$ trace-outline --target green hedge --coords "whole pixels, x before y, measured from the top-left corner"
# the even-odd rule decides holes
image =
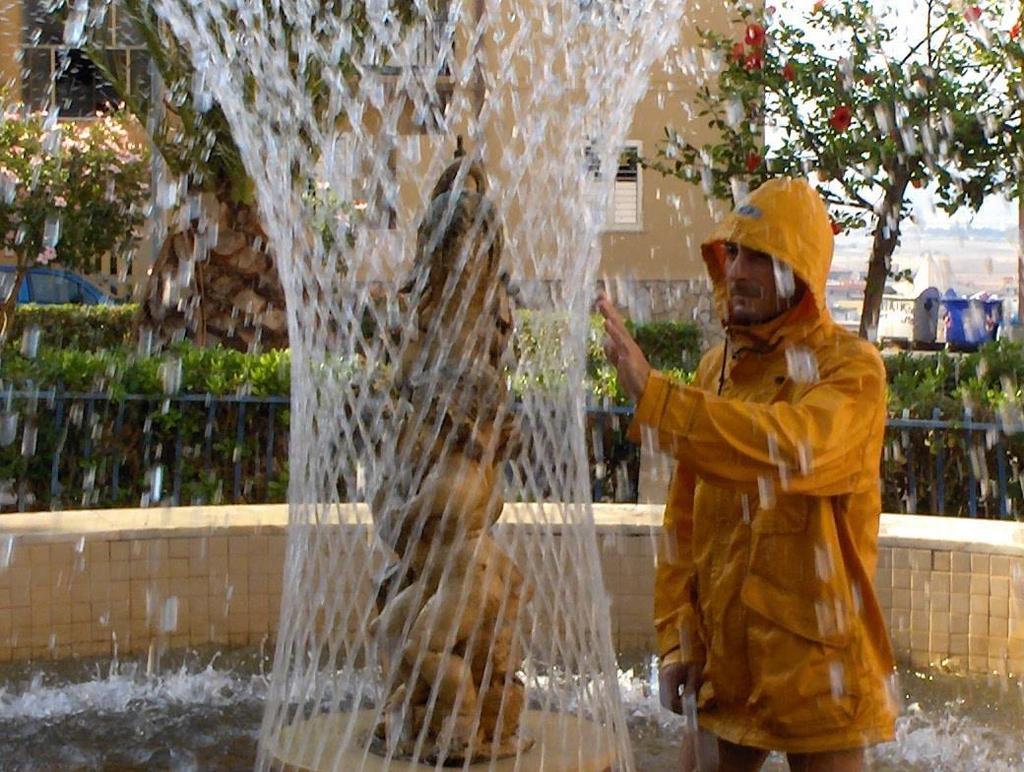
[[[1024,374],[1024,344],[1000,341],[971,354],[899,354],[886,358],[890,414],[895,418],[930,419],[934,417],[953,423],[954,429],[946,431],[915,429],[907,431],[890,429],[884,453],[885,506],[888,511],[901,511],[916,501],[915,511],[935,511],[939,505],[939,488],[945,488],[944,510],[947,514],[970,515],[970,505],[966,482],[973,476],[978,482],[976,512],[983,517],[999,517],[1004,506],[1015,519],[1024,519],[1024,423],[1020,377]],[[974,423],[1000,424],[1006,431],[967,431],[962,428],[968,415]],[[999,501],[999,474],[1005,475],[1008,503]],[[941,477],[937,461],[942,459]]]
[[[22,440],[28,406],[15,400],[9,413],[0,412],[0,480],[13,480],[37,502],[32,507],[138,505],[152,488],[151,471],[183,446],[183,466],[178,500],[184,503],[235,499],[235,461],[242,463],[241,501],[282,501],[287,485],[287,405],[227,406],[212,417],[208,404],[166,401],[168,393],[286,397],[290,390],[290,359],[287,350],[252,355],[224,349],[199,350],[182,344],[160,357],[137,357],[134,344],[89,351],[41,345],[36,358],[25,358],[12,340],[0,361],[3,389],[59,388],[66,392],[106,394],[111,399],[69,407],[61,425],[54,421],[54,409],[40,401],[36,415],[37,434],[34,452],[23,453]],[[991,481],[979,491],[978,510],[984,516],[998,516],[998,458],[1002,458],[1013,512],[1019,519],[1024,509],[1022,482],[1024,443],[1020,374],[1024,373],[1024,346],[1000,341],[972,354],[902,354],[886,357],[891,416],[953,421],[954,430],[889,430],[883,460],[885,510],[904,511],[908,501],[917,500],[917,511],[935,511],[939,484],[935,460],[942,454],[947,514],[968,514],[965,480],[971,475]],[[565,320],[527,315],[520,319],[516,353],[528,364],[513,390],[568,386],[560,353]],[[624,417],[603,423],[601,459],[591,456],[592,478],[601,480],[600,499],[622,500],[635,491],[637,460],[635,450],[623,441]],[[687,380],[698,357],[696,328],[689,324],[638,325],[637,336],[653,363]],[[118,307],[98,309],[47,309],[41,314],[68,314],[64,332],[50,332],[54,325],[39,324],[46,334],[99,342],[119,323],[129,327],[130,309]],[[589,387],[597,402],[625,402],[601,349],[600,323],[594,320],[588,345],[587,374]],[[1011,434],[958,431],[967,406],[975,422],[1002,421]],[[54,451],[59,447],[57,499],[50,498]],[[149,402],[123,402],[126,394],[150,395]],[[16,439],[4,427],[4,421],[17,421]],[[112,490],[114,467],[119,465],[119,491]],[[272,442],[273,464],[266,463],[268,441]],[[23,315],[20,324],[41,316]],[[596,423],[587,434],[593,443]]]
[[[25,330],[35,328],[39,329],[39,346],[44,347],[72,348],[87,351],[118,348],[124,345],[133,343],[134,318],[139,306],[135,304],[107,306],[95,306],[71,304],[59,305],[46,305],[26,304],[17,307],[11,331],[7,339],[10,346],[20,346]]]
[[[12,411],[0,414],[0,481],[8,481],[7,495],[17,494],[34,510],[78,507],[140,506],[158,498],[167,504],[172,494],[179,503],[284,501],[287,488],[288,405],[221,403],[212,408],[206,401],[185,402],[167,398],[177,394],[270,397],[289,394],[289,353],[273,351],[253,356],[226,349],[196,349],[182,344],[160,357],[138,357],[128,348],[91,352],[43,347],[34,358],[27,358],[15,349],[5,352],[0,368],[4,387],[16,390],[51,389],[78,394],[102,394],[109,398],[52,401],[15,399]],[[35,427],[34,447],[26,447],[26,427]],[[148,395],[146,400],[125,400],[125,395]],[[268,446],[273,462],[267,464]]]

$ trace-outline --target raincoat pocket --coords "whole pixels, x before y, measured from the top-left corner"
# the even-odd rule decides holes
[[[749,577],[742,591],[742,600],[753,612],[748,617],[747,638],[751,685],[748,707],[767,730],[782,737],[806,737],[824,735],[849,727],[855,722],[859,703],[850,642],[824,642],[814,628],[808,628],[802,615],[791,615],[786,612],[803,603],[803,599],[781,596],[756,577]]]
[[[840,557],[831,506],[827,501],[811,497],[795,496],[783,501],[774,510],[758,512],[752,524],[750,553],[747,574],[741,589],[741,599],[746,606],[803,637],[829,645],[844,645],[849,637],[851,600],[848,579]]]

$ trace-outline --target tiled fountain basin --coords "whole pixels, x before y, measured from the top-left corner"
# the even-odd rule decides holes
[[[287,511],[286,505],[80,511],[0,516],[0,661],[52,659],[145,651],[155,643],[172,647],[216,645],[250,646],[274,637],[281,594]],[[939,517],[883,515],[877,585],[899,660],[912,666],[942,665],[951,670],[1020,675],[1024,670],[1024,524]],[[594,511],[605,581],[611,598],[612,634],[618,653],[632,657],[653,651],[651,600],[655,551],[662,514],[662,506],[596,505]],[[531,508],[508,504],[505,519],[511,529],[531,520]]]

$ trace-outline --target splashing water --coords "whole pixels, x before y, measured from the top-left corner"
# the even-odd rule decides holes
[[[475,348],[491,316],[478,316],[477,291],[459,292],[487,260],[501,281],[482,289],[486,309],[524,288],[535,313],[535,327],[558,347],[557,369],[527,353],[501,363],[510,376],[529,384],[518,412],[519,441],[504,450],[515,473],[502,498],[523,501],[505,516],[537,527],[490,530],[494,546],[515,560],[531,599],[517,616],[506,609],[514,583],[506,579],[494,607],[452,640],[490,640],[489,619],[517,619],[506,661],[535,659],[574,673],[569,691],[546,692],[528,702],[544,714],[573,715],[596,728],[595,751],[627,770],[633,767],[621,713],[607,617],[599,612],[603,591],[589,501],[580,389],[589,309],[598,253],[598,212],[605,208],[631,110],[644,91],[650,67],[675,40],[686,4],[654,0],[601,3],[557,2],[354,3],[350,12],[297,0],[268,4],[158,0],[153,4],[177,40],[187,49],[195,72],[190,81],[204,110],[222,109],[252,181],[262,220],[287,297],[292,369],[290,532],[276,669],[262,729],[261,769],[271,764],[276,740],[291,721],[294,694],[308,704],[330,706],[331,684],[348,681],[365,658],[377,664],[379,675],[357,699],[378,728],[409,709],[401,687],[441,685],[450,665],[434,674],[432,641],[448,637],[447,614],[419,620],[414,641],[411,626],[427,596],[411,600],[408,621],[393,641],[367,632],[388,586],[401,586],[410,564],[393,539],[430,541],[415,531],[409,503],[457,439],[444,422],[474,413],[483,386]],[[456,579],[465,563],[454,548],[438,574],[457,619],[472,588],[495,579]],[[498,655],[486,645],[477,666],[485,672],[441,697],[480,724],[485,717],[466,685],[483,679]],[[433,201],[435,181],[451,161],[458,136],[466,154],[454,174],[448,206],[430,208],[434,232],[419,224]],[[416,316],[435,277],[412,257],[424,251],[444,256],[449,288],[435,296],[430,317]],[[500,225],[497,239],[478,221],[457,219],[471,180]],[[354,729],[360,711],[350,711],[335,758],[363,759],[367,735]],[[411,758],[446,758],[445,725],[438,740],[410,736]],[[464,518],[471,486],[455,477],[442,508]],[[418,360],[416,319],[445,329]],[[505,700],[514,690],[496,685],[486,700]],[[370,511],[394,513],[393,523],[371,518]],[[537,743],[557,740],[542,726]],[[257,310],[241,305],[238,324]],[[469,172],[478,164],[487,184]]]
[[[142,663],[99,662],[80,665],[81,672],[13,671],[9,665],[0,671],[5,687],[0,688],[0,757],[19,770],[47,770],[60,767],[144,766],[177,769],[251,768],[254,760],[259,711],[270,687],[263,671],[266,659],[249,650],[210,660],[191,655],[185,663],[148,675]],[[1021,728],[1024,712],[1020,688],[937,674],[903,673],[909,699],[897,723],[897,740],[869,750],[869,768],[878,772],[928,772],[938,769],[960,772],[978,769],[1015,770],[1024,762]],[[679,745],[685,719],[659,707],[656,661],[649,661],[615,674],[640,770],[662,772],[678,769]],[[563,692],[567,700],[579,693],[571,675],[555,670],[535,678],[535,692]],[[356,681],[373,677],[363,672],[355,681],[339,687],[332,697],[342,703],[365,691]],[[763,768],[775,772],[787,769],[784,757],[774,753]]]

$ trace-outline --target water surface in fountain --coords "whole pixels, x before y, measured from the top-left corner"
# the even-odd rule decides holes
[[[269,684],[270,658],[264,650],[243,650],[221,655],[210,651],[168,654],[163,669],[148,673],[146,660],[66,662],[39,668],[30,664],[0,668],[0,681],[8,685],[0,690],[0,767],[7,772],[69,772],[166,769],[178,772],[251,769],[255,761],[260,719]],[[903,670],[900,680],[905,705],[897,726],[898,740],[871,751],[869,768],[878,772],[956,772],[981,769],[1010,772],[1024,766],[1024,686],[1016,680]],[[651,662],[617,673],[638,769],[647,772],[676,771],[681,720],[659,708]],[[781,757],[773,756],[764,769],[779,772],[787,768]]]

